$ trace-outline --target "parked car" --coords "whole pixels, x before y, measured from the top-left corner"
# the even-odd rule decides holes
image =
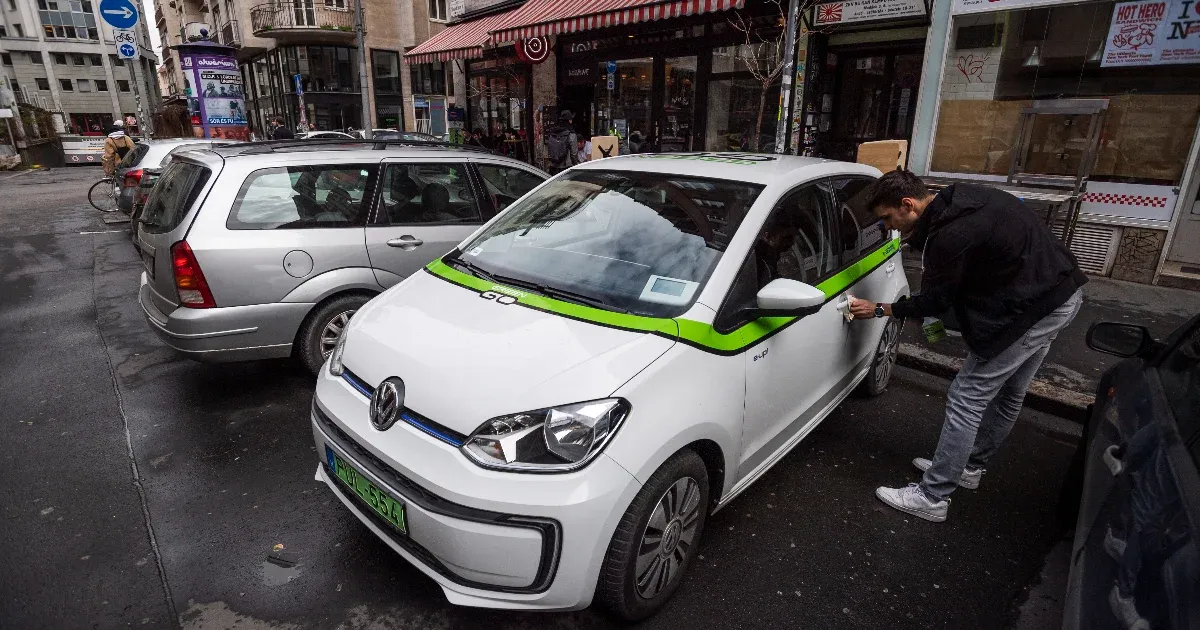
[[[160,176],[176,155],[188,150],[199,150],[242,143],[239,141],[223,140],[214,142],[191,142],[179,145],[170,150],[161,160],[156,167],[148,165],[141,169],[141,173],[137,188],[133,195],[132,206],[130,212],[130,226],[131,234],[136,234],[136,228],[149,195]]]
[[[434,136],[417,132],[405,131],[383,130],[379,130],[372,136],[372,140],[398,140],[410,142],[446,143],[442,139]]]
[[[115,174],[115,180],[120,188],[118,199],[118,208],[125,213],[132,213],[135,194],[146,169],[159,167],[167,155],[177,148],[186,145],[196,145],[190,148],[210,148],[214,140],[202,138],[174,138],[158,140],[138,140],[132,149],[118,162]]]
[[[400,133],[396,129],[386,128],[377,128],[379,129],[372,128],[372,136],[383,133]],[[359,129],[347,129],[347,133],[358,139],[364,139],[363,130]]]
[[[297,136],[298,139],[358,139],[356,137],[346,133],[335,131],[311,131],[313,132],[302,133]]]
[[[790,156],[731,154],[638,154],[578,165],[535,188],[469,239],[356,312],[319,376],[310,417],[320,461],[316,474],[371,531],[440,585],[451,603],[484,607],[556,610],[583,608],[595,600],[625,620],[651,616],[672,595],[695,556],[708,514],[727,505],[817,426],[853,390],[877,395],[889,384],[901,321],[847,322],[850,293],[890,303],[908,292],[897,233],[886,231],[865,205],[870,186],[880,173],[873,167]]]
[[[342,144],[319,149],[298,145],[247,144],[178,154],[153,188],[137,228],[136,240],[145,265],[138,297],[149,324],[165,343],[194,359],[213,362],[297,356],[315,372],[333,349],[348,318],[372,297],[414,273],[482,225],[499,210],[490,187],[502,182],[508,196],[519,197],[547,176],[526,164],[478,152],[450,148],[389,146],[382,150]]]
[[[1124,323],[1097,323],[1088,331],[1087,344],[1094,350],[1128,358],[1112,368],[1102,377],[1080,446],[1084,460],[1082,498],[1075,531],[1063,627],[1069,629],[1115,628],[1126,629],[1200,629],[1200,430],[1200,317],[1196,317],[1159,343],[1145,327]]]

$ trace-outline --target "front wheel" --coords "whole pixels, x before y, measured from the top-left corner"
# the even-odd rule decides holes
[[[339,297],[320,305],[308,318],[302,326],[297,343],[297,354],[313,374],[317,374],[321,367],[332,352],[350,319],[354,313],[369,301],[369,295],[352,294]]]
[[[88,193],[88,199],[90,204],[99,211],[107,213],[113,212],[118,209],[116,187],[112,178],[105,178],[92,185]]]
[[[854,393],[862,397],[873,397],[882,394],[890,381],[897,358],[903,319],[892,317],[887,320],[872,360],[869,373],[856,389]]]
[[[616,529],[601,569],[596,595],[598,602],[616,616],[627,621],[643,619],[657,612],[671,597],[696,554],[707,516],[710,491],[707,470],[701,458],[693,450],[683,450],[671,457],[650,479],[637,494]]]

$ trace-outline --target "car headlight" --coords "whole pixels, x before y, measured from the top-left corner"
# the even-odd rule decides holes
[[[581,468],[597,456],[628,415],[631,407],[627,401],[615,398],[585,402],[502,416],[487,421],[468,438],[462,449],[474,462],[486,468],[524,472],[565,472]]]
[[[330,355],[328,362],[328,368],[331,375],[336,377],[341,376],[344,372],[344,367],[342,362],[342,358],[346,342],[347,336],[346,331],[343,330],[333,350]]]

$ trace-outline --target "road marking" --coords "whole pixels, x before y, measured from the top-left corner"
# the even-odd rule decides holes
[[[123,232],[126,230],[106,230],[104,231],[84,231],[78,233],[81,235],[102,234]]]
[[[26,175],[37,171],[34,169],[29,169],[31,170],[26,170],[18,173],[12,174],[2,180],[5,181],[24,175]]]

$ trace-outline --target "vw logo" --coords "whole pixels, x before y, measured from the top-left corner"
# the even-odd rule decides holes
[[[399,377],[392,377],[382,382],[375,390],[372,397],[369,410],[369,416],[371,423],[377,430],[384,431],[391,427],[397,420],[403,407],[405,392],[404,382]]]

